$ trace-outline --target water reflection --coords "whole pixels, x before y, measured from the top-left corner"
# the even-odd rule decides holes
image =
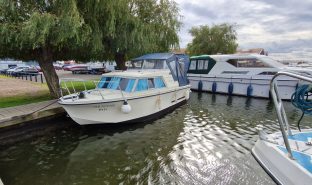
[[[252,103],[252,99],[254,98],[247,97],[245,103],[245,109],[248,110],[249,110],[250,107]]]
[[[232,106],[233,98],[232,96],[228,96],[226,105],[231,107]]]
[[[279,128],[277,123],[273,104],[269,100],[244,98],[193,92],[188,103],[162,118],[150,123],[110,126],[103,125],[97,126],[78,126],[74,124],[49,133],[41,137],[36,137],[11,145],[0,147],[0,164],[1,178],[6,185],[15,184],[145,184],[167,184],[171,183],[184,184],[273,184],[271,179],[251,156],[250,151],[258,137],[256,129],[261,128],[273,133]],[[300,116],[290,103],[285,103],[285,110],[291,113],[289,119],[292,124]],[[308,127],[309,118],[302,120],[303,127]]]

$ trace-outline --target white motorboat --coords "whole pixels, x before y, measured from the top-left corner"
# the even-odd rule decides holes
[[[75,92],[71,94],[63,96],[59,99],[59,102],[74,121],[82,125],[90,124],[111,123],[133,122],[144,121],[156,118],[184,103],[189,99],[190,87],[186,78],[186,71],[183,71],[184,67],[184,61],[174,54],[168,53],[156,53],[142,56],[131,61],[131,65],[127,71],[114,72],[102,75],[101,80],[96,83],[96,88],[91,90],[85,90],[81,92]],[[64,83],[63,88],[69,92],[68,83]],[[70,81],[73,79],[62,79],[60,84],[65,81]]]
[[[299,126],[299,131],[290,129],[282,101],[277,89],[276,78],[280,75],[284,75],[312,83],[312,76],[308,76],[291,72],[282,71],[284,72],[278,72],[273,78],[271,84],[271,91],[281,131],[271,134],[267,134],[263,131],[260,131],[259,138],[252,150],[252,154],[259,163],[265,170],[278,184],[292,185],[308,185],[312,184],[312,129],[305,129],[301,131]],[[306,114],[312,114],[312,103],[311,98],[307,98],[311,93],[312,86],[306,84],[299,87],[298,88],[292,97],[292,103]]]
[[[287,68],[288,67],[266,56],[260,55],[241,55],[235,54],[233,55],[208,55],[194,56],[190,58],[190,63],[187,75],[191,85],[191,89],[202,91],[206,91],[214,93],[222,93],[232,95],[238,95],[252,97],[269,98],[270,95],[269,90],[270,89],[269,85],[272,78],[277,72]],[[280,77],[278,80],[281,99],[290,99],[291,94],[293,93],[300,82],[300,80],[288,77]],[[294,67],[292,70],[296,70]]]

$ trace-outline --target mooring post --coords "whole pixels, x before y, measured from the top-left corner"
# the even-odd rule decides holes
[[[41,83],[43,83],[43,79],[42,74],[40,74],[41,78]]]

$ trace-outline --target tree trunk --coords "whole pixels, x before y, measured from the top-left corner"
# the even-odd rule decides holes
[[[117,69],[120,70],[126,70],[125,61],[126,63],[125,59],[125,55],[126,54],[122,53],[117,52],[115,55],[115,61],[117,65]]]
[[[42,70],[48,86],[50,93],[51,97],[55,98],[59,98],[60,97],[60,93],[59,89],[60,89],[58,76],[57,75],[55,69],[53,65],[53,54],[51,50],[47,47],[46,47],[42,49],[42,56],[38,61],[40,66]]]

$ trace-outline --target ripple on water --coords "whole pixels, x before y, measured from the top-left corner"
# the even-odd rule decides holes
[[[257,134],[259,129],[263,129],[270,133],[277,131],[279,127],[277,123],[273,104],[266,100],[251,99],[218,95],[192,93],[189,103],[177,109],[173,112],[153,122],[149,123],[131,125],[82,127],[75,125],[58,130],[41,137],[34,138],[9,146],[2,147],[0,151],[0,164],[1,178],[6,184],[169,184],[173,183],[180,184],[273,184],[272,180],[262,169],[249,153],[258,138]],[[287,111],[291,113],[289,118],[291,122],[296,122],[300,115],[290,104],[286,102],[285,107]],[[308,119],[303,119],[303,127],[308,128]],[[294,123],[291,128],[296,128]]]

